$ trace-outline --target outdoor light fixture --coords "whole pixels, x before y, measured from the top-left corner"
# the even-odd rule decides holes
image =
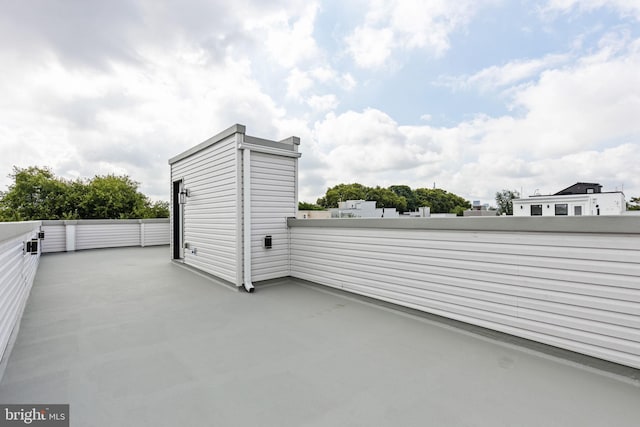
[[[188,189],[184,189],[179,192],[179,203],[182,204],[186,204],[186,201],[187,197],[190,197],[190,190]]]

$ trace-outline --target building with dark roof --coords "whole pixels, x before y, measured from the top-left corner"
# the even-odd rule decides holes
[[[534,195],[527,198],[513,199],[513,216],[576,216],[621,215],[626,212],[626,203],[624,194],[620,191],[608,192],[602,192],[602,184],[578,182],[552,195]]]

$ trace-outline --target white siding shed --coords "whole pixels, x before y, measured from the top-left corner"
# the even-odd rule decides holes
[[[198,145],[170,159],[171,177],[171,253],[174,260],[224,280],[238,287],[243,286],[250,291],[254,288],[251,282],[289,276],[287,217],[294,217],[297,209],[297,159],[302,155],[298,152],[299,138],[291,137],[281,141],[274,141],[245,135],[245,126],[236,124]]]

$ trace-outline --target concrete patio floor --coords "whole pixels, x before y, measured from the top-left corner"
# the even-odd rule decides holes
[[[570,360],[473,333],[446,324],[321,289],[289,278],[258,289],[254,294],[236,292],[171,263],[167,247],[96,250],[43,256],[14,348],[0,386],[0,403],[70,403],[71,426],[542,426],[637,426],[640,419],[640,378],[592,368]]]

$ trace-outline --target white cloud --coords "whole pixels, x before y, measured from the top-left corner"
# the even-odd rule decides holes
[[[332,67],[325,65],[321,65],[323,66],[318,66],[310,70],[309,74],[314,77],[317,81],[322,82],[328,82],[336,79],[336,71]]]
[[[319,112],[323,112],[335,109],[339,102],[337,97],[333,94],[321,95],[323,96],[314,95],[310,96],[305,102],[315,111]]]
[[[620,38],[606,37],[600,42],[600,50],[576,59],[571,63],[559,60],[560,68],[553,68],[545,56],[532,64],[545,64],[538,79],[525,86],[517,86],[518,79],[505,78],[504,87],[510,88],[511,101],[522,114],[496,117],[481,115],[451,127],[437,127],[429,125],[401,126],[384,112],[370,109],[359,112],[350,111],[339,115],[329,114],[314,126],[314,141],[311,151],[305,146],[306,154],[323,160],[309,172],[309,180],[318,183],[310,193],[316,197],[323,194],[327,187],[342,182],[360,182],[367,185],[407,184],[415,188],[436,185],[470,199],[492,202],[496,191],[506,188],[523,191],[526,196],[538,188],[543,193],[555,192],[577,181],[598,181],[608,190],[625,187],[629,197],[640,191],[640,176],[637,172],[637,162],[640,157],[640,73],[640,40],[626,40],[624,46],[618,46]],[[613,50],[607,40],[617,45]]]
[[[542,71],[564,64],[570,59],[570,55],[566,54],[551,54],[541,58],[531,59],[524,59],[514,60],[500,66],[493,66],[485,68],[469,76],[451,77],[444,77],[440,79],[440,84],[456,89],[478,88],[482,91],[498,89],[513,85],[532,78],[537,78]]]
[[[301,176],[301,200],[314,200],[325,191],[326,187],[343,182],[358,182],[368,185],[389,185],[412,181],[412,170],[421,165],[431,161],[439,155],[435,150],[439,148],[427,138],[416,138],[406,132],[388,115],[376,109],[367,109],[361,112],[350,111],[339,115],[330,113],[322,120],[315,123],[311,140],[305,143],[302,165],[305,171]],[[317,159],[311,164],[305,163],[308,158]]]
[[[305,99],[304,95],[313,89],[320,90],[318,86],[326,88],[329,87],[339,88],[346,91],[352,90],[357,84],[355,80],[350,74],[346,73],[340,76],[335,69],[328,66],[319,66],[306,71],[301,70],[297,68],[292,69],[286,79],[287,87],[287,97],[301,102]],[[318,106],[318,95],[306,98],[306,103],[314,109]],[[336,95],[331,95],[336,99],[331,103],[337,105],[338,101]],[[309,103],[309,98],[313,98],[312,103]]]
[[[393,42],[393,33],[391,29],[387,28],[379,29],[367,27],[357,27],[351,35],[346,38],[346,43],[349,51],[358,65],[364,68],[370,68],[379,67],[384,64],[392,52]]]
[[[523,131],[534,131],[520,137],[523,142],[521,146],[532,153],[565,154],[573,151],[626,140],[640,136],[640,123],[635,119],[640,111],[640,74],[636,72],[640,64],[640,50],[631,50],[622,55],[605,60],[595,60],[590,57],[585,57],[574,66],[556,70],[549,70],[543,73],[538,83],[521,90],[514,95],[514,104],[529,111],[520,126]]]
[[[480,116],[466,124],[477,131],[475,139],[481,142],[481,146],[519,158],[562,156],[582,150],[598,149],[640,138],[640,122],[635,119],[640,111],[640,74],[636,72],[640,64],[639,41],[629,41],[623,49],[617,48],[617,55],[610,55],[611,48],[605,43],[600,50],[576,60],[570,65],[564,63],[562,68],[545,68],[535,81],[528,84],[509,88],[510,104],[520,115],[497,117]]]
[[[246,124],[250,133],[275,138],[282,136],[280,126],[296,124],[295,118],[287,118],[284,109],[263,89],[257,78],[281,82],[285,68],[305,67],[323,59],[313,35],[318,3],[299,0],[216,2],[127,2],[115,0],[104,7],[98,2],[85,2],[81,5],[53,5],[34,8],[18,2],[4,8],[0,20],[0,60],[3,70],[0,103],[0,172],[11,170],[11,166],[48,165],[59,175],[73,177],[110,173],[126,173],[142,183],[146,193],[155,198],[167,198],[168,158],[237,122]],[[292,73],[291,94],[297,97],[307,89],[303,72]],[[10,183],[3,172],[0,181],[1,188]],[[317,78],[323,78],[322,70],[317,70]]]
[[[565,13],[570,13],[576,9],[581,12],[590,12],[602,8],[610,8],[617,11],[620,15],[633,17],[637,20],[640,20],[640,2],[636,0],[549,0],[547,4],[543,9],[544,12],[559,11]]]
[[[353,76],[349,73],[344,73],[340,78],[340,86],[345,90],[349,91],[353,89],[357,86],[357,83]]]
[[[428,1],[416,0],[395,0],[393,1],[373,1],[367,3],[369,7],[363,24],[357,27],[345,39],[347,50],[352,56],[357,65],[363,68],[377,68],[386,64],[395,50],[404,51],[423,49],[436,56],[443,54],[450,46],[449,38],[451,33],[467,24],[482,2],[472,1],[458,1],[454,2],[443,0]]]
[[[294,99],[300,99],[303,93],[310,89],[313,85],[313,81],[310,77],[308,73],[300,70],[298,68],[294,68],[294,69],[290,71],[289,75],[286,79],[287,85],[287,97]]]
[[[313,36],[315,18],[318,8],[317,4],[310,2],[302,11],[293,24],[288,23],[291,19],[291,11],[284,11],[280,14],[277,19],[271,22],[267,21],[268,25],[264,42],[266,48],[274,61],[287,68],[297,66],[302,62],[316,58],[320,55],[320,51]],[[262,24],[256,26],[255,31],[259,32],[264,30]],[[264,19],[256,22],[265,23]]]
[[[0,169],[9,171],[11,166],[48,165],[59,175],[71,178],[79,176],[90,177],[96,174],[127,173],[134,179],[143,183],[145,192],[155,198],[166,199],[168,176],[167,159],[236,122],[246,123],[252,133],[270,135],[278,132],[272,121],[284,116],[284,112],[261,88],[251,75],[249,62],[228,59],[213,69],[201,63],[196,52],[174,51],[161,56],[149,57],[145,68],[115,63],[110,74],[89,70],[69,70],[54,62],[23,71],[21,78],[0,82],[0,91],[11,94],[12,86],[29,87],[28,96],[11,97],[0,104],[0,109],[3,119],[0,123]]]

